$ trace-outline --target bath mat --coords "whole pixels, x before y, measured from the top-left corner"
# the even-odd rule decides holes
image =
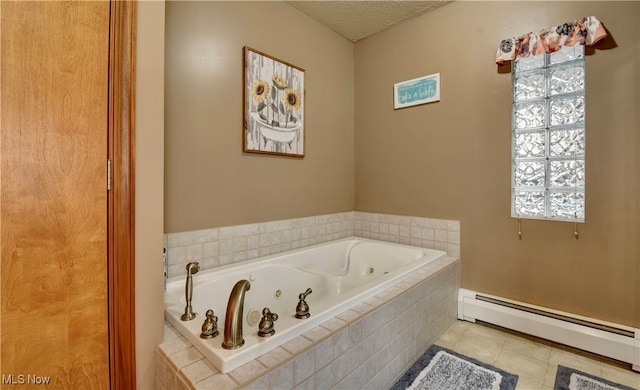
[[[554,386],[554,390],[636,390],[634,388],[612,382],[596,376],[574,369],[559,365]]]
[[[434,344],[418,360],[392,387],[391,390],[488,390],[514,390],[518,380],[517,376]]]

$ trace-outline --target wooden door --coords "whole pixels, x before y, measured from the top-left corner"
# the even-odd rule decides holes
[[[51,382],[47,388],[88,389],[109,389],[108,278],[107,249],[107,148],[109,41],[109,2],[34,2],[1,2],[0,189],[1,299],[1,364],[2,384]]]

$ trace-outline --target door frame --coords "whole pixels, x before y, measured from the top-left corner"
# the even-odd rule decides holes
[[[107,196],[107,235],[108,296],[109,330],[109,358],[110,386],[111,390],[136,388],[135,319],[135,187],[135,84],[136,28],[137,5],[135,1],[124,1],[110,0],[109,42],[108,131],[108,157],[111,162],[111,188]]]

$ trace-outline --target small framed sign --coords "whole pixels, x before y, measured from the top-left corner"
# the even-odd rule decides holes
[[[440,74],[438,73],[409,80],[394,84],[394,109],[404,108],[406,107],[435,102],[440,100]]]

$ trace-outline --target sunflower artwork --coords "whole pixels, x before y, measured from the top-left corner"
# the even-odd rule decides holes
[[[304,135],[304,69],[295,66],[268,55],[245,46],[244,51],[244,111],[243,148],[244,152],[269,154],[298,157],[304,157],[305,148]]]

